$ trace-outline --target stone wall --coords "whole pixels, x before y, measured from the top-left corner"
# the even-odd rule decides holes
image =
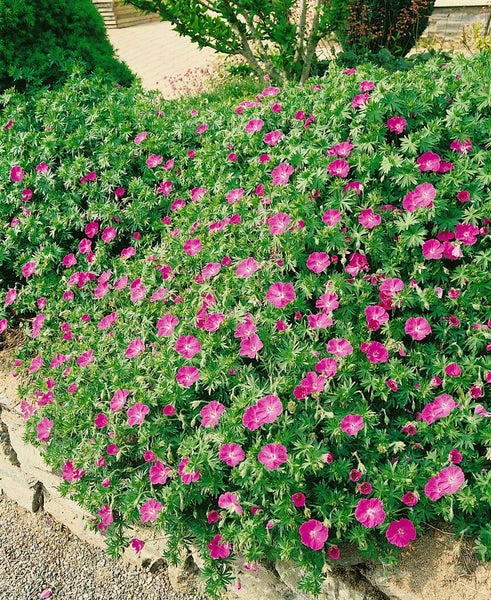
[[[468,543],[456,542],[447,525],[432,529],[404,552],[397,568],[363,562],[356,553],[347,548],[342,550],[343,559],[325,577],[320,600],[489,600],[491,596],[491,565],[478,563]],[[12,361],[10,352],[0,351],[0,491],[27,510],[34,512],[43,510],[68,528],[82,540],[104,548],[103,537],[86,527],[91,516],[69,499],[62,498],[57,489],[62,480],[59,474],[52,471],[44,462],[38,451],[24,441],[24,421],[19,409],[16,380],[10,375]],[[307,596],[296,589],[301,573],[291,562],[278,561],[267,568],[260,565],[256,571],[244,569],[243,561],[237,558],[234,565],[235,581],[240,583],[240,590],[236,583],[223,595],[224,600],[308,600]],[[166,537],[150,528],[140,527],[131,531],[131,535],[146,542],[139,556],[132,551],[126,552],[123,558],[153,570],[163,565],[162,553],[166,545]],[[203,589],[199,577],[200,556],[197,548],[191,547],[183,554],[181,565],[167,567],[170,581],[175,590],[189,593]]]
[[[446,39],[454,39],[460,37],[464,28],[477,23],[486,26],[490,13],[491,7],[489,3],[481,2],[480,4],[455,6],[442,6],[443,2],[437,3],[430,20],[424,35],[429,38],[435,37]]]

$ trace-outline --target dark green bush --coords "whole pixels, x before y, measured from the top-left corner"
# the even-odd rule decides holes
[[[14,85],[20,89],[57,85],[64,82],[71,71],[73,63],[81,63],[89,72],[101,68],[108,78],[123,85],[128,85],[134,80],[134,76],[126,65],[117,60],[114,55],[114,51],[108,39],[102,18],[91,0],[78,0],[67,2],[63,0],[0,0],[0,89],[6,89]]]

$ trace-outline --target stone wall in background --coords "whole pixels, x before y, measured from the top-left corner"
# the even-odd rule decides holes
[[[455,6],[456,2],[437,1],[436,5],[424,35],[429,38],[455,39],[462,35],[463,28],[475,24],[487,25],[491,9],[491,4],[484,2],[470,2]]]
[[[395,568],[363,562],[355,552],[342,548],[342,558],[331,572],[326,573],[320,600],[489,600],[491,596],[491,565],[478,563],[469,544],[463,541],[457,542],[445,524],[432,529],[403,552],[399,566]],[[86,528],[91,516],[71,500],[61,497],[57,489],[62,480],[59,474],[52,471],[44,462],[38,451],[24,441],[24,421],[18,407],[19,403],[16,380],[10,375],[12,361],[9,352],[0,352],[0,491],[30,512],[43,510],[68,528],[81,539],[97,546],[104,547],[102,535]],[[237,558],[234,565],[235,582],[223,596],[224,600],[308,600],[307,596],[296,589],[301,573],[291,562],[278,561],[267,568],[261,565],[254,571],[245,569],[243,560]],[[131,537],[137,537],[145,542],[142,552],[138,556],[131,549],[126,552],[123,559],[143,566],[153,571],[162,566],[162,553],[166,546],[165,536],[148,528],[140,527],[131,531]],[[166,566],[170,582],[176,591],[191,593],[202,589],[199,573],[201,561],[197,548],[191,547],[183,555],[179,566]]]

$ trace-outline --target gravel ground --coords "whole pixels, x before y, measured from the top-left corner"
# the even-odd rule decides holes
[[[101,550],[93,547],[77,538],[63,526],[55,522],[43,511],[33,514],[24,510],[4,496],[0,494],[0,600],[35,600],[48,597],[52,600],[198,600],[194,594],[183,594],[173,591],[163,569],[153,574],[133,565],[112,560]]]

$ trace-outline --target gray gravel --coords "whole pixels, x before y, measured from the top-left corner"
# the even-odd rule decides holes
[[[27,512],[0,493],[0,600],[38,600],[44,590],[51,590],[50,600],[198,600],[194,594],[183,594],[173,591],[163,569],[153,574],[138,567],[109,558],[104,552],[81,541],[60,524],[56,523],[43,511],[33,514]]]

